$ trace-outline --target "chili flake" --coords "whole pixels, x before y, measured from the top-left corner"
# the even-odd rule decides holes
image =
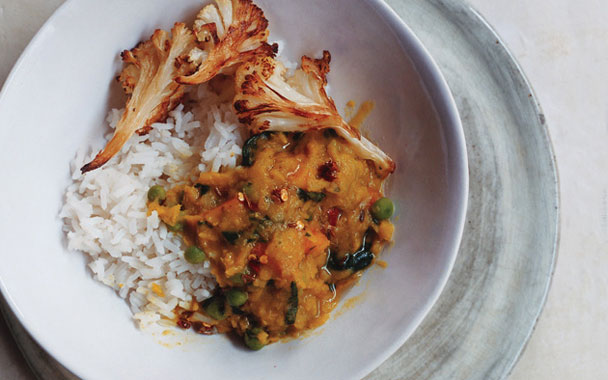
[[[328,222],[330,225],[335,227],[342,214],[342,211],[337,207],[332,207],[327,211],[328,217]]]
[[[319,166],[317,172],[318,177],[323,179],[329,182],[331,182],[337,178],[338,168],[337,164],[331,160]]]

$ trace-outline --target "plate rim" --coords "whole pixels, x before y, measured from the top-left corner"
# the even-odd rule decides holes
[[[505,55],[509,58],[509,64],[513,67],[515,72],[522,80],[526,87],[530,92],[530,103],[539,117],[542,134],[545,142],[545,146],[548,150],[552,171],[552,183],[554,188],[555,216],[554,224],[556,233],[552,242],[551,263],[541,302],[538,306],[538,309],[534,316],[533,321],[521,346],[513,359],[504,377],[508,377],[513,371],[526,349],[542,315],[547,303],[549,293],[553,284],[554,276],[558,258],[561,238],[562,202],[559,169],[557,158],[548,125],[545,118],[545,114],[536,94],[534,87],[529,79],[523,70],[523,68],[515,56],[508,47],[506,43],[489,21],[467,0],[463,0],[463,5],[468,6],[471,12],[497,40],[497,48],[501,49]]]
[[[552,205],[553,211],[551,220],[547,219],[552,227],[551,238],[546,240],[550,245],[550,252],[548,248],[543,254],[550,255],[549,265],[544,268],[543,277],[537,277],[544,283],[537,288],[543,290],[540,299],[529,319],[529,323],[525,329],[525,336],[522,341],[518,343],[516,351],[498,377],[486,377],[504,379],[510,375],[521,358],[537,326],[546,305],[551,288],[559,254],[562,222],[561,189],[558,162],[545,115],[532,84],[524,72],[522,67],[507,45],[494,28],[480,12],[466,0],[428,0],[432,7],[437,8],[437,13],[462,14],[461,18],[472,24],[469,32],[475,36],[462,37],[468,42],[473,41],[475,37],[493,42],[485,47],[505,59],[499,63],[508,66],[510,73],[508,78],[524,87],[529,94],[523,103],[531,108],[537,116],[533,126],[538,132],[543,144],[539,144],[544,150],[541,158],[547,160],[547,167],[551,176],[547,190],[544,194],[551,194],[550,199],[547,203]],[[385,0],[392,8],[394,3],[404,3],[412,2],[412,0]],[[446,16],[448,20],[457,26],[463,25],[458,21]],[[374,370],[367,379],[374,378]],[[486,67],[490,65],[494,61],[486,63]],[[459,30],[464,36],[466,31]],[[505,96],[512,100],[510,96]]]

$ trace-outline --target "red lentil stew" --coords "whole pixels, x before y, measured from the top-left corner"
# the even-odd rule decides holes
[[[190,320],[193,310],[178,310],[178,325],[204,333],[235,333],[242,337],[246,346],[254,350],[284,338],[295,337],[326,322],[343,293],[358,280],[364,270],[370,266],[393,234],[393,225],[389,220],[393,212],[393,203],[383,196],[382,187],[385,176],[377,173],[373,163],[358,156],[347,142],[330,129],[301,133],[266,132],[254,135],[244,144],[242,164],[235,168],[225,168],[218,172],[203,172],[194,183],[176,186],[168,190],[154,187],[149,190],[148,212],[155,211],[171,230],[181,235],[188,248],[185,252],[186,259],[195,265],[208,260],[219,287],[213,296],[196,306],[210,319],[203,323]]]

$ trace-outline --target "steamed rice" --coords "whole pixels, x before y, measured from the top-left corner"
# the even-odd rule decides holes
[[[169,187],[195,179],[199,171],[218,171],[222,166],[235,167],[241,152],[245,128],[239,124],[230,102],[226,102],[209,90],[206,84],[192,90],[190,95],[195,105],[189,111],[182,104],[171,112],[165,123],[155,123],[150,133],[144,136],[134,135],[116,156],[101,168],[82,175],[79,168],[91,160],[99,149],[91,148],[89,153],[79,152],[71,164],[73,182],[66,190],[65,203],[61,211],[69,249],[83,252],[89,256],[89,267],[95,279],[112,288],[127,301],[135,318],[142,327],[165,318],[174,319],[173,310],[176,306],[188,308],[192,301],[203,301],[216,285],[207,262],[202,265],[192,265],[183,258],[184,247],[180,237],[169,232],[156,213],[147,216],[146,198],[148,189],[154,185]],[[113,109],[106,118],[110,127],[114,128],[123,112]],[[106,139],[113,135],[109,132]]]

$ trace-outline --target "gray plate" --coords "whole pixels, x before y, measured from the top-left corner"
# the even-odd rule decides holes
[[[466,135],[470,174],[469,207],[462,245],[450,279],[438,302],[412,337],[390,358],[370,375],[367,379],[504,379],[514,366],[533,330],[546,298],[555,262],[558,241],[559,201],[556,165],[543,115],[531,88],[517,64],[501,41],[479,14],[460,0],[387,0],[420,38],[440,67],[456,99]],[[36,375],[45,379],[76,379],[69,372],[51,358],[36,344],[8,310],[3,299],[0,305],[17,341]]]

